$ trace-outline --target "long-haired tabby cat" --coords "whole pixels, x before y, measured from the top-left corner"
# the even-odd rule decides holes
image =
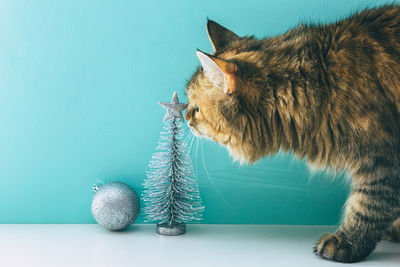
[[[208,21],[207,30],[215,51],[212,55],[197,50],[197,55],[201,65],[186,86],[189,105],[185,115],[191,130],[197,136],[208,137],[227,147],[233,158],[245,163],[253,163],[259,159],[282,150],[291,151],[299,158],[306,158],[309,165],[336,170],[343,170],[352,175],[352,190],[347,203],[343,221],[337,232],[322,236],[313,250],[323,258],[344,262],[360,261],[372,252],[379,241],[388,236],[393,240],[399,240],[400,234],[399,221],[395,222],[400,216],[400,5],[391,5],[361,11],[348,18],[329,25],[301,25],[279,36],[259,40],[252,37],[241,37],[212,21]]]

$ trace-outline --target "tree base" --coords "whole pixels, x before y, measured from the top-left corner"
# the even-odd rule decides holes
[[[184,234],[186,231],[186,225],[183,223],[174,222],[170,225],[167,221],[166,223],[158,223],[157,225],[156,232],[161,235],[170,236],[174,236]]]

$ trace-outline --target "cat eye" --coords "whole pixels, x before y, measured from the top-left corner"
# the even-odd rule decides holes
[[[194,110],[195,112],[199,112],[199,107],[195,107]]]

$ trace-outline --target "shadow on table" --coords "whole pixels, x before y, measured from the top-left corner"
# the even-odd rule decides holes
[[[400,264],[400,243],[394,243],[386,241],[381,241],[378,245],[376,249],[367,259],[367,261],[372,262],[378,262],[383,264],[386,262],[399,262]]]
[[[323,234],[335,231],[336,227],[328,226],[291,226],[259,225],[249,225],[249,228],[244,225],[226,225],[208,225],[207,227],[203,227],[200,225],[193,224],[187,226],[187,235],[194,237],[201,237],[205,236],[209,237],[211,236],[215,238],[222,237],[226,240],[228,238],[235,239],[239,238],[242,240],[261,241],[261,242],[272,239],[285,241],[290,240],[314,240],[318,238]]]

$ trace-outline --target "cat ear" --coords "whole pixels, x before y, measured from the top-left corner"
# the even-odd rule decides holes
[[[235,72],[237,71],[237,67],[235,64],[213,56],[209,55],[198,50],[196,54],[202,66],[204,73],[216,87],[221,88],[227,94],[233,93],[236,89],[236,77]]]
[[[211,20],[208,19],[207,24],[207,31],[215,51],[218,51],[224,48],[232,42],[239,39],[240,38],[236,34],[215,22]]]

